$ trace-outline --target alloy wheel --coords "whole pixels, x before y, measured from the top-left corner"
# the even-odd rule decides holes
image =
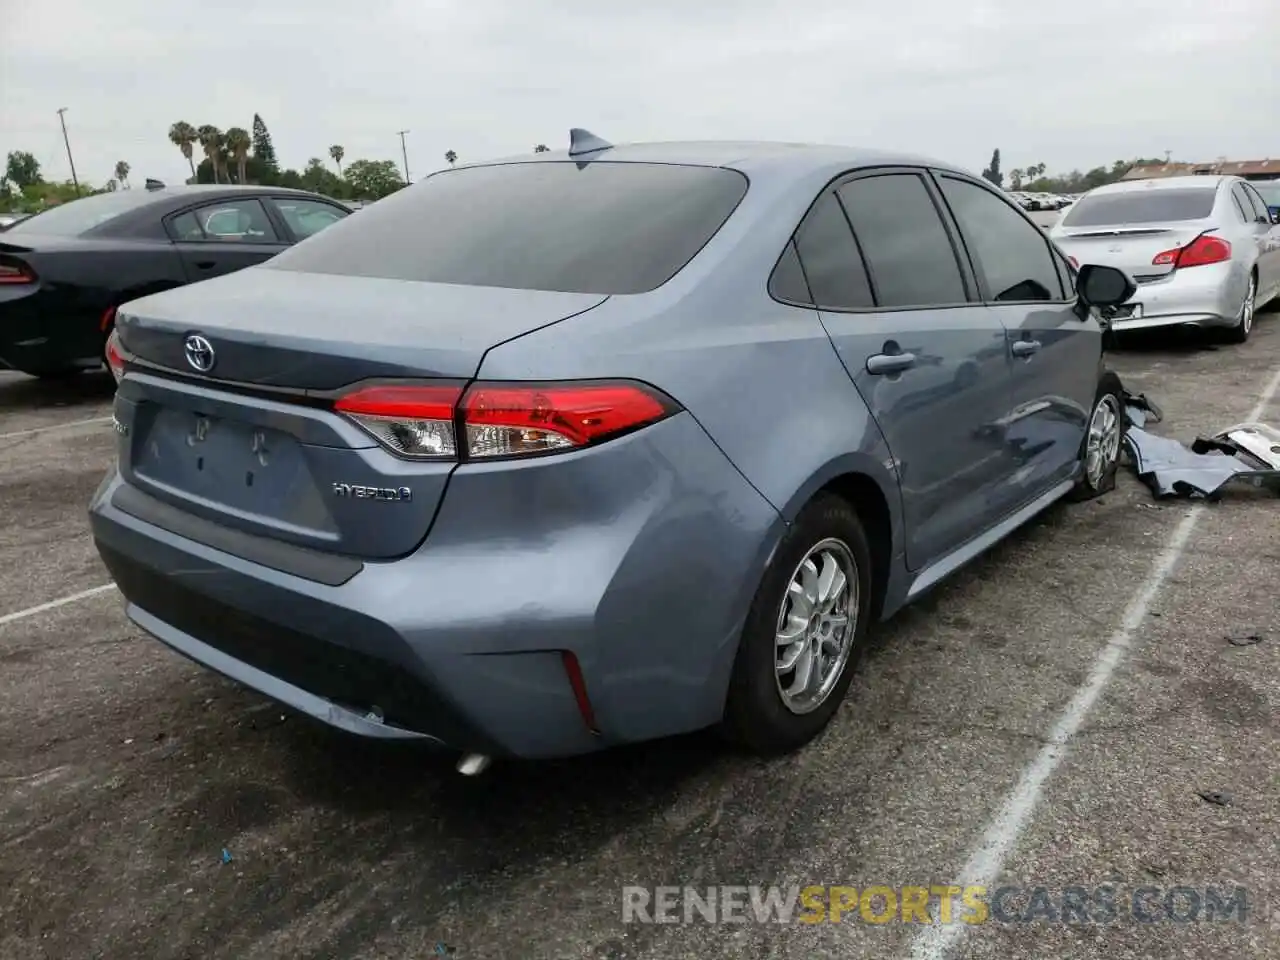
[[[1086,477],[1090,485],[1096,489],[1100,486],[1107,471],[1118,455],[1121,434],[1118,402],[1114,395],[1108,393],[1101,398],[1094,410],[1089,426],[1086,444]]]
[[[859,580],[856,562],[848,545],[836,538],[828,538],[811,547],[793,572],[780,608],[776,628],[775,677],[779,694],[786,708],[794,714],[809,714],[825,702],[839,681],[851,654],[859,604]]]

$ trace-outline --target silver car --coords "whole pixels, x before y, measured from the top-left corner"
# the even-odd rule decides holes
[[[1094,189],[1078,200],[1050,230],[1050,236],[1073,262],[1111,265],[1127,271],[1137,283],[1137,293],[1110,318],[1115,330],[1173,326],[1221,328],[1233,342],[1243,342],[1250,334],[1256,309],[1280,294],[1280,232],[1257,189],[1240,177],[1203,175],[1117,183]]]

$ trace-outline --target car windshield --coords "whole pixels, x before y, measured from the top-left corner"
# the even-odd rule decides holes
[[[1076,201],[1062,221],[1062,226],[1073,227],[1167,222],[1205,219],[1212,211],[1217,191],[1216,187],[1205,187],[1138,190],[1127,192],[1088,195]]]
[[[370,206],[358,216],[343,219],[264,265],[271,269],[497,287],[613,295],[647,292],[668,281],[714,236],[742,199],[749,184],[743,174],[726,168],[652,163],[546,161],[471,167],[441,171]]]
[[[151,202],[155,196],[144,190],[119,190],[74,200],[35,214],[12,225],[6,232],[11,234],[26,233],[56,236],[77,236],[122,214]]]

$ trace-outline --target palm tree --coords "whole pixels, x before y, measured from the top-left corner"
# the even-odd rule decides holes
[[[206,124],[199,127],[197,131],[199,141],[205,154],[211,165],[214,182],[219,183],[219,176],[221,159],[220,154],[223,143],[223,134],[218,128],[212,125]]]
[[[246,169],[249,152],[252,145],[252,139],[248,131],[243,128],[233,127],[226,132],[224,144],[237,165],[237,182],[243,185],[246,181]]]
[[[114,169],[114,179],[124,186],[125,189],[129,189],[128,178],[130,170],[130,165],[125,161],[121,160],[116,163]]]
[[[169,138],[172,143],[179,147],[184,157],[188,160],[194,180],[196,171],[193,159],[193,145],[199,141],[199,135],[195,127],[188,123],[181,121],[173,124],[169,130]]]
[[[334,145],[329,148],[329,155],[336,165],[338,170],[338,176],[342,177],[342,161],[345,155],[344,148],[340,145]]]
[[[445,159],[451,166],[455,164],[457,157],[456,151],[448,150],[444,156]]]
[[[539,144],[534,147],[534,153],[549,152],[549,148],[544,144]]]

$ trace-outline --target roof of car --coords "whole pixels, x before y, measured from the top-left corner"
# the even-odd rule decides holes
[[[781,166],[796,175],[831,168],[851,169],[870,166],[929,166],[969,174],[961,168],[932,158],[901,152],[876,150],[840,145],[766,141],[671,141],[617,144],[595,153],[574,157],[565,150],[526,154],[464,164],[457,166],[481,166],[521,162],[549,162],[571,160],[582,162],[644,162],[728,167],[748,173]]]
[[[1142,180],[1119,181],[1095,188],[1091,194],[1130,193],[1140,191],[1197,188],[1213,188],[1228,180],[1238,180],[1238,177],[1219,175],[1191,175],[1187,176]]]
[[[157,199],[167,198],[180,199],[196,196],[275,195],[316,196],[312,192],[298,189],[261,185],[214,184],[193,184],[169,186],[147,190],[149,194]]]

